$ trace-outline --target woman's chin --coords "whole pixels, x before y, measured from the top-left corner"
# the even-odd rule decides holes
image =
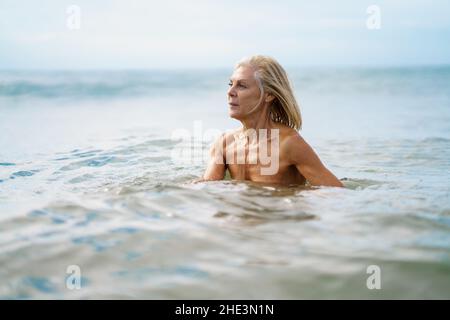
[[[229,112],[230,119],[231,118],[235,118],[233,119],[239,120],[241,117],[240,113],[236,110],[234,110],[230,109]]]

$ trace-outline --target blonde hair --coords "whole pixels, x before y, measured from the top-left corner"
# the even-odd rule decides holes
[[[269,112],[271,119],[275,122],[281,123],[297,130],[301,130],[302,122],[299,106],[294,96],[292,87],[286,72],[280,64],[274,59],[268,56],[258,55],[253,56],[244,58],[235,65],[235,69],[245,66],[249,66],[255,68],[255,78],[259,85],[261,93],[261,100],[265,91],[275,97],[270,108]]]

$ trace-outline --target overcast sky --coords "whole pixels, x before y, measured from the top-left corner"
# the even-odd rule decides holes
[[[293,1],[177,0],[143,1],[45,0],[35,1],[13,0],[0,0],[0,69],[82,69],[191,68],[228,67],[241,57],[257,53],[271,55],[287,66],[374,65],[411,65],[450,64],[450,0],[436,1],[393,0],[387,1]],[[369,5],[377,5],[380,10],[380,29],[367,28],[367,19],[375,15],[366,12]],[[71,4],[81,8],[80,29],[70,29],[67,24],[73,26],[74,13],[67,13],[67,9]]]

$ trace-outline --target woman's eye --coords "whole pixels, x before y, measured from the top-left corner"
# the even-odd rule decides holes
[[[242,88],[246,88],[246,86],[242,84],[239,83],[238,86]],[[229,86],[231,87],[233,85],[232,82],[229,82],[228,85]]]

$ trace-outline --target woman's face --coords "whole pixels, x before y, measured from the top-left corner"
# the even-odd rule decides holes
[[[261,94],[258,83],[254,76],[254,69],[250,67],[242,66],[236,69],[235,69],[230,79],[229,88],[227,93],[229,108],[229,116],[238,120],[243,119],[247,116],[250,111],[254,110],[260,99],[260,94]]]

